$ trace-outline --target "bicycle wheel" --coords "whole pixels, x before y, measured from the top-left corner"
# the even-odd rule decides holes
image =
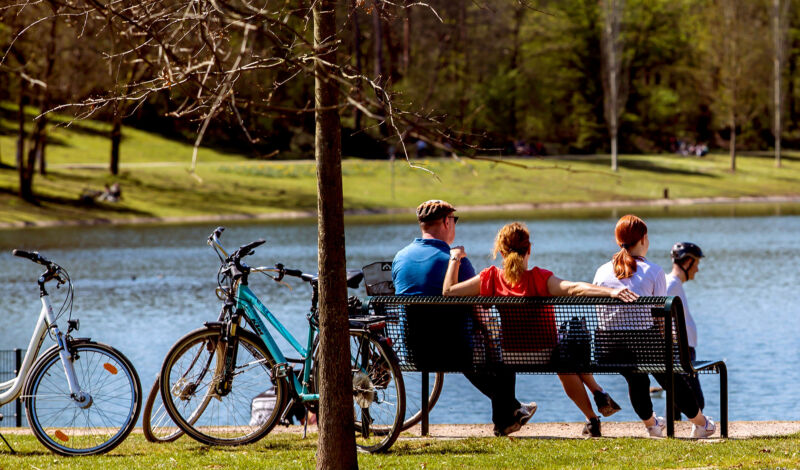
[[[405,413],[405,392],[403,379],[395,353],[382,339],[366,332],[350,331],[351,368],[353,387],[353,403],[356,444],[361,451],[378,452],[386,451],[394,442],[400,434]]]
[[[126,357],[110,346],[93,342],[76,343],[71,346],[71,360],[80,389],[89,395],[90,399],[82,404],[72,398],[58,350],[53,348],[37,361],[28,377],[23,398],[25,402],[27,419],[32,430],[41,443],[54,452],[65,456],[98,454],[110,451],[125,439],[137,422],[141,404],[141,387],[137,373]]]
[[[229,390],[224,390],[225,354],[226,343],[222,341],[221,326],[211,326],[188,333],[174,345],[165,358],[160,375],[160,385],[161,397],[170,416],[181,429],[196,440],[209,445],[239,445],[254,442],[266,435],[278,421],[287,399],[286,380],[271,380],[274,360],[257,336],[247,331],[239,330],[232,377]]]
[[[403,371],[402,373],[406,392],[406,408],[405,419],[402,426],[403,431],[407,430],[419,423],[422,418],[422,412],[421,408],[422,398],[422,373],[418,372]],[[444,373],[441,372],[429,373],[429,384],[428,411],[430,412],[438,401],[442,390],[444,378]]]
[[[161,399],[160,390],[160,382],[157,376],[147,397],[143,410],[142,423],[143,433],[147,441],[155,443],[164,443],[174,441],[185,433],[176,425],[167,412]]]

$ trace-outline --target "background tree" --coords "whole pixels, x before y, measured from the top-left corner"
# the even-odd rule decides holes
[[[773,60],[774,65],[773,72],[773,87],[774,97],[773,108],[774,118],[773,123],[774,125],[773,130],[775,141],[774,147],[775,157],[775,166],[781,168],[781,142],[782,124],[781,120],[783,108],[783,92],[782,79],[784,60],[784,54],[787,28],[786,23],[787,11],[789,7],[789,1],[773,0],[772,5]]]
[[[622,47],[621,29],[624,6],[624,0],[601,0],[603,24],[602,34],[603,72],[604,105],[606,121],[609,134],[611,150],[611,171],[618,171],[617,152],[617,143],[619,124],[619,115],[626,100],[626,88],[621,75],[623,58]]]
[[[763,1],[743,0],[716,0],[708,5],[708,27],[705,48],[709,62],[711,75],[705,90],[711,100],[716,120],[728,126],[729,138],[730,170],[736,171],[736,151],[737,127],[751,120],[756,114],[764,112],[769,101],[765,96],[770,87],[765,81],[765,75],[752,72],[767,69],[769,61],[769,47],[765,40],[770,37],[766,19],[767,6]],[[711,11],[719,12],[718,16],[712,16]]]

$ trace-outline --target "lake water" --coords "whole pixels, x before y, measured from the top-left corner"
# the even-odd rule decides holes
[[[26,348],[40,308],[36,283],[40,267],[10,254],[12,248],[36,249],[68,269],[75,283],[74,317],[81,319],[80,335],[116,346],[131,359],[140,374],[146,394],[167,350],[179,336],[217,317],[220,305],[214,294],[218,261],[205,241],[214,224],[186,226],[147,226],[39,229],[0,231],[0,349]],[[699,329],[699,359],[725,359],[729,368],[730,420],[800,420],[795,394],[800,381],[800,305],[796,287],[800,281],[800,216],[787,216],[647,218],[651,242],[649,259],[667,268],[669,248],[675,241],[693,241],[707,253],[696,280],[685,285],[690,306]],[[616,218],[527,220],[533,235],[533,264],[544,267],[565,279],[591,281],[596,268],[614,254],[613,228]],[[230,248],[262,237],[268,241],[251,259],[251,265],[271,265],[278,262],[309,272],[316,271],[317,231],[313,222],[276,224],[229,224],[222,241]],[[388,260],[419,233],[412,221],[348,224],[346,242],[348,265],[355,269],[375,260]],[[430,417],[433,423],[489,423],[490,403],[459,375],[447,375],[442,398]],[[580,421],[583,416],[564,394],[556,375],[518,375],[517,394],[522,401],[536,400],[539,405],[536,421]],[[299,339],[306,334],[309,287],[292,279],[293,291],[264,278],[252,277],[251,286]],[[499,227],[512,218],[489,220],[462,214],[455,243],[465,245],[475,268],[487,267],[493,238]],[[624,408],[608,420],[632,421],[637,419],[628,402],[626,384],[620,376],[598,376],[598,380]],[[718,376],[702,376],[707,414],[719,416]],[[653,399],[656,410],[664,410],[664,399]],[[53,300],[64,294],[52,287]]]

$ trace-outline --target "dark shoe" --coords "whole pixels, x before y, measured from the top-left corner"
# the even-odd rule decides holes
[[[582,431],[582,435],[586,436],[597,437],[601,437],[601,425],[599,417],[590,418],[590,419],[585,425]]]
[[[611,398],[609,394],[603,391],[597,391],[593,393],[595,402],[597,406],[599,412],[605,417],[610,416],[621,410],[620,406]]]

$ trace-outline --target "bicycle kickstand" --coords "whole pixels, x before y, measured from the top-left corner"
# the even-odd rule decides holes
[[[4,440],[3,441],[10,450],[12,454],[16,454],[16,452],[12,446],[9,443],[2,434],[1,432],[0,434],[0,439]],[[1,415],[0,413],[0,421],[2,421],[3,417],[2,413]]]
[[[306,407],[305,412],[304,428],[303,433],[303,439],[307,439],[307,430],[309,419],[309,409],[307,408]]]

